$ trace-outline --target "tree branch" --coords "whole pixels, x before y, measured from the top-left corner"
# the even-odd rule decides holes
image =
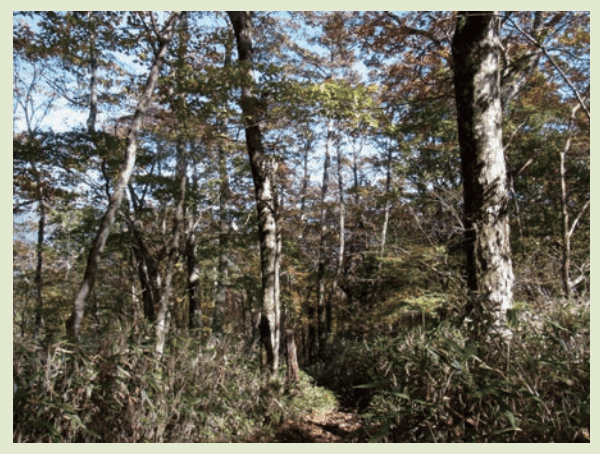
[[[590,204],[590,199],[588,199],[580,210],[578,214],[573,222],[571,227],[568,233],[569,236],[573,236],[572,235],[582,215],[588,207]]]
[[[402,23],[402,19],[395,14],[389,11],[383,11],[384,15],[389,18],[393,20],[399,27],[400,31],[411,35],[415,35],[425,37],[431,40],[436,46],[441,47],[442,46],[439,40],[435,38],[434,34],[432,32],[411,27],[407,26]]]
[[[520,27],[513,19],[509,19],[512,23],[525,37],[539,48],[544,54],[559,73],[563,79],[571,89],[577,98],[581,106],[585,112],[589,119],[591,117],[590,112],[587,108],[584,101],[576,88],[572,83],[568,77],[560,67],[554,60],[544,45],[540,43],[534,38]]]

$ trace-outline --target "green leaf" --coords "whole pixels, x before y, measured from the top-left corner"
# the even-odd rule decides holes
[[[487,386],[476,390],[472,393],[472,397],[476,399],[482,398],[484,396],[490,394],[497,395],[497,390],[495,386]]]
[[[366,389],[377,388],[387,385],[393,382],[392,380],[386,379],[387,380],[383,380],[372,382],[372,383],[354,386],[354,388]]]
[[[517,428],[516,420],[512,412],[507,410],[504,413],[508,420],[511,425],[512,428],[515,429]]]

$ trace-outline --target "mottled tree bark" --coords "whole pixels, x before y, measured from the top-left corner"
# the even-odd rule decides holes
[[[477,321],[483,329],[504,328],[507,310],[512,307],[513,299],[512,289],[514,280],[511,257],[506,164],[502,144],[502,110],[500,84],[501,63],[500,59],[501,47],[499,32],[499,18],[497,12],[459,12],[456,30],[452,44],[454,63],[454,77],[459,139],[461,153],[464,194],[464,218],[467,259],[466,264],[468,286],[472,292],[472,309],[480,309],[472,314],[479,316]],[[484,326],[487,320],[491,321],[491,326]]]
[[[253,91],[253,55],[251,11],[228,11],[236,37],[240,66],[243,72],[241,103],[246,140],[254,184],[257,204],[261,258],[262,286],[262,312],[260,325],[261,337],[266,353],[266,368],[272,374],[276,374],[279,364],[279,324],[278,313],[279,304],[277,288],[278,256],[278,246],[277,205],[275,189],[275,166],[273,160],[264,153],[260,123],[262,112],[256,95]]]
[[[121,166],[117,183],[109,202],[108,207],[89,253],[82,283],[75,299],[73,311],[66,323],[67,332],[69,336],[75,338],[79,337],[81,325],[83,318],[86,300],[95,283],[98,264],[116,214],[122,202],[124,191],[128,183],[135,164],[137,146],[136,137],[154,90],[160,69],[164,61],[167,49],[172,38],[174,27],[181,15],[181,11],[174,11],[171,15],[161,33],[159,50],[155,56],[146,84],[135,111],[127,136],[125,155],[125,160]]]

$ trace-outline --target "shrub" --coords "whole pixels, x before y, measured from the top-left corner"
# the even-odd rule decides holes
[[[493,337],[484,342],[472,340],[467,330],[448,321],[429,329],[419,326],[408,329],[395,337],[380,336],[362,343],[354,343],[338,351],[319,372],[319,378],[329,377],[328,385],[342,393],[347,393],[349,385],[354,387],[358,401],[365,410],[363,416],[369,423],[373,441],[409,442],[437,441],[442,442],[550,442],[589,441],[590,391],[589,309],[555,304],[542,309],[542,321],[538,330],[528,323],[515,321],[513,338],[509,343]]]
[[[193,339],[176,339],[162,360],[154,358],[151,345],[128,344],[126,336],[114,333],[97,344],[91,343],[73,345],[59,339],[42,342],[29,338],[14,343],[13,365],[16,390],[13,405],[13,440],[23,442],[153,442],[218,441],[252,432],[260,417],[260,403],[256,401],[259,385],[259,373],[255,364],[242,356],[242,349],[233,342],[222,342],[210,348]]]
[[[75,346],[60,338],[41,341],[28,337],[13,342],[13,365],[16,390],[13,397],[13,442],[203,442],[246,441],[258,429],[286,418],[296,418],[315,409],[330,409],[338,405],[332,392],[314,386],[310,377],[301,371],[299,382],[285,387],[280,379],[264,385],[257,359],[250,357],[243,343],[231,336],[204,342],[188,337],[175,337],[169,345],[162,359],[157,359],[153,353],[151,330],[148,326],[145,332],[111,333],[96,342],[88,341]]]

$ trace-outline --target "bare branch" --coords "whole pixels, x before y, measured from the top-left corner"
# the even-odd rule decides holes
[[[145,13],[143,12],[139,12],[139,17],[140,15],[141,22],[148,37],[148,42],[151,47],[156,54],[158,48],[157,43],[152,40],[151,37],[152,36],[152,32],[145,19]],[[153,17],[152,14],[150,14],[152,19],[153,21]]]
[[[580,273],[581,273],[577,278],[570,281],[570,286],[572,287],[577,285],[587,278],[586,274],[589,270],[590,268],[590,264],[589,260],[588,260],[581,265],[580,269]]]
[[[156,19],[153,12],[151,11],[150,10],[149,15],[151,20],[152,28],[154,32],[160,40],[161,34],[161,33],[157,26]]]
[[[399,27],[400,31],[407,34],[420,36],[428,38],[430,40],[439,47],[442,47],[442,45],[438,39],[436,39],[434,35],[431,31],[419,29],[407,26],[402,23],[402,19],[395,14],[389,11],[383,11],[384,15],[389,18],[393,20]]]
[[[588,199],[580,210],[578,214],[573,222],[571,227],[568,233],[569,236],[573,236],[572,235],[581,217],[590,204],[590,199]]]
[[[571,89],[577,98],[581,106],[585,112],[589,119],[591,117],[590,112],[587,108],[584,101],[576,88],[572,83],[568,77],[560,67],[554,60],[544,45],[539,42],[529,34],[525,31],[513,20],[509,19],[512,23],[525,37],[539,48],[544,54],[559,73],[563,79],[568,85]]]
[[[510,145],[514,138],[520,131],[522,127],[526,124],[526,122],[522,122],[515,130],[511,135],[506,144],[503,148],[503,151],[506,152],[506,151]]]

